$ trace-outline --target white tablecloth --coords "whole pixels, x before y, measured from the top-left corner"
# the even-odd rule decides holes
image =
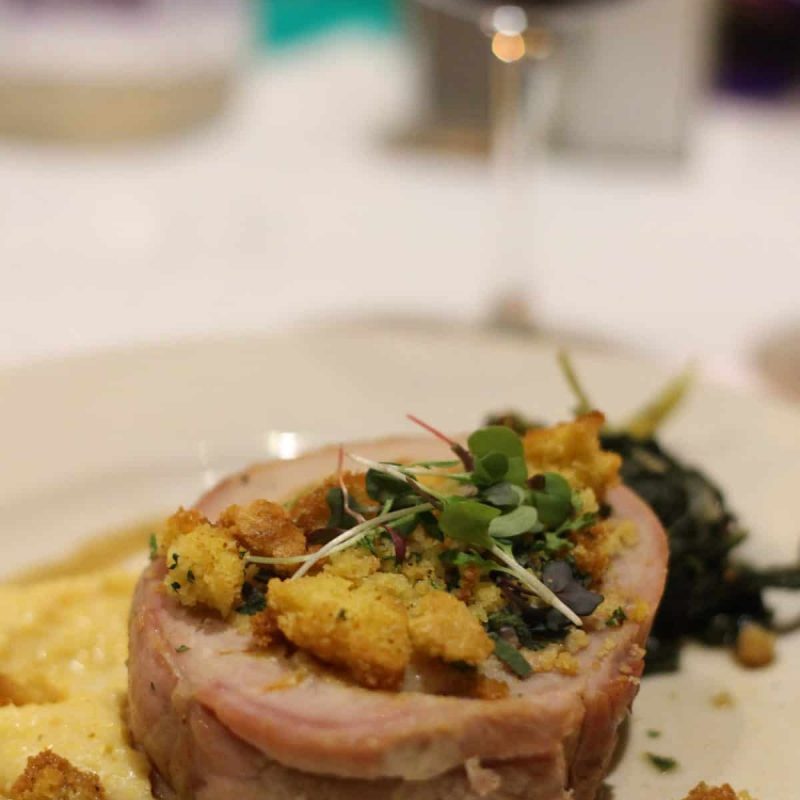
[[[466,321],[483,316],[497,282],[489,226],[491,195],[484,165],[469,160],[401,152],[386,146],[387,135],[408,121],[412,70],[405,52],[396,44],[342,37],[261,62],[246,80],[232,114],[212,128],[172,142],[99,153],[0,142],[0,263],[4,280],[0,303],[0,364],[185,335],[272,329],[321,315],[374,314],[386,310],[425,312]],[[800,171],[800,110],[714,103],[702,110],[692,157],[682,166],[553,158],[542,169],[524,268],[536,315],[543,323],[598,332],[680,360],[693,355],[741,380],[751,345],[763,331],[797,314],[800,303],[800,227],[796,219]]]

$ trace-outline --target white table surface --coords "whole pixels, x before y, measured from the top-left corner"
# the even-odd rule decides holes
[[[462,321],[481,319],[495,286],[491,252],[490,195],[484,166],[468,160],[394,151],[385,146],[386,135],[408,121],[412,72],[406,53],[394,43],[342,37],[260,62],[246,81],[231,115],[211,128],[172,142],[96,153],[0,141],[0,366],[119,345],[196,335],[277,329],[323,315],[373,314],[385,310],[431,313]],[[681,166],[552,158],[542,169],[526,278],[540,320],[564,327],[595,331],[677,360],[695,356],[733,380],[746,381],[749,349],[763,332],[797,315],[800,308],[798,181],[800,174],[800,108],[776,109],[715,101],[701,111],[691,158]]]

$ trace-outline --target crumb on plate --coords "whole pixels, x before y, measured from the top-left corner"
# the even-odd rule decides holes
[[[70,762],[50,750],[43,750],[38,754],[29,758],[24,771],[12,786],[10,794],[12,800],[104,800],[107,796],[98,775],[92,772],[79,770]]]

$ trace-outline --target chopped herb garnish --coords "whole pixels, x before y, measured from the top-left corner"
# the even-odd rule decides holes
[[[177,552],[173,552],[171,555],[172,560],[169,566],[169,570],[174,570],[177,568],[179,561],[179,555]]]
[[[661,731],[654,729],[649,729],[645,732],[649,739],[650,738],[659,738],[661,735]]]
[[[151,533],[149,539],[149,556],[151,561],[157,560],[158,555],[158,548],[157,537],[155,533]]]
[[[607,620],[605,624],[609,627],[620,627],[627,619],[627,615],[623,607],[616,607]]]
[[[648,752],[644,754],[646,760],[656,769],[661,773],[668,773],[674,771],[678,766],[677,760],[671,757],[658,755]]]
[[[182,644],[176,648],[175,649],[176,653],[182,653],[187,652],[191,648],[185,644]]]
[[[235,609],[237,613],[248,616],[252,616],[262,611],[266,608],[266,598],[264,593],[260,589],[250,582],[245,582],[242,588],[242,604]]]
[[[345,621],[347,618],[347,614],[346,609],[342,608],[338,611],[336,619],[340,621]]]
[[[180,582],[175,581],[170,584],[171,589],[176,592],[180,590],[181,586]]]
[[[499,636],[495,635],[493,637],[495,645],[494,655],[501,661],[518,677],[523,679],[528,677],[533,673],[533,669],[529,663],[519,651],[512,645]]]
[[[196,578],[192,570],[190,568],[187,572],[187,579],[190,584],[196,583],[195,582]]]

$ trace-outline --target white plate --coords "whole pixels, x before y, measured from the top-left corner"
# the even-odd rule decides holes
[[[486,411],[515,407],[549,420],[568,417],[571,400],[557,371],[551,349],[528,341],[455,333],[416,333],[339,328],[297,332],[280,337],[201,342],[109,353],[87,358],[35,365],[0,374],[0,458],[3,573],[54,557],[88,536],[187,504],[223,473],[276,451],[275,431],[303,431],[308,442],[408,430],[402,415],[410,410],[444,428],[461,431],[477,424]],[[728,781],[764,800],[793,800],[800,698],[797,688],[800,637],[781,641],[779,662],[764,671],[748,672],[736,667],[725,652],[690,648],[680,674],[646,680],[637,703],[625,757],[610,779],[617,800],[678,800],[697,780]],[[716,476],[754,533],[746,548],[747,555],[764,563],[795,558],[800,530],[795,509],[800,476],[800,415],[793,407],[701,385],[663,433],[666,442]],[[620,419],[668,377],[662,368],[625,357],[580,355],[577,362],[596,403]],[[658,775],[641,757],[645,750],[677,758],[681,767],[670,775]],[[723,689],[737,698],[733,709],[715,709],[709,699]],[[289,456],[297,443],[286,437],[278,443]],[[651,727],[663,731],[659,740],[645,737]]]

